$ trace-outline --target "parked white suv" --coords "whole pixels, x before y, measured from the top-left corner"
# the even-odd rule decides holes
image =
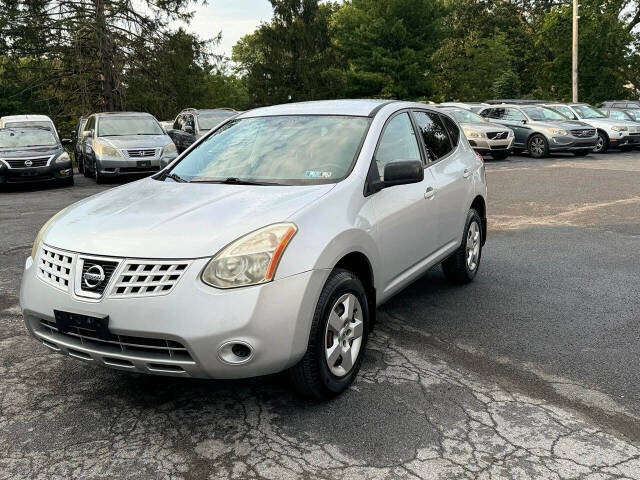
[[[588,124],[597,129],[598,140],[593,150],[596,153],[604,153],[610,148],[631,149],[640,143],[640,126],[635,122],[608,118],[605,114],[594,107],[587,104],[544,104],[544,106],[552,108],[572,120],[578,120]]]
[[[471,282],[478,270],[486,235],[485,168],[450,115],[418,103],[371,100],[344,100],[301,103],[262,108],[246,112],[216,127],[168,167],[155,176],[103,192],[66,208],[45,224],[37,236],[23,276],[20,301],[27,329],[49,349],[92,363],[134,372],[209,378],[241,378],[289,370],[294,384],[305,394],[324,399],[346,390],[358,371],[378,306],[441,261],[445,276],[455,283]]]

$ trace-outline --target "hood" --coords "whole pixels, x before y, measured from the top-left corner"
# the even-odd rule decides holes
[[[247,233],[273,223],[285,221],[298,210],[329,192],[336,184],[305,186],[258,186],[162,182],[148,178],[92,196],[71,206],[55,220],[45,234],[43,241],[50,246],[81,253],[109,256],[144,258],[194,258],[212,256],[229,243]]]
[[[161,134],[159,135],[135,135],[99,137],[98,140],[104,143],[108,143],[118,149],[141,148],[155,148],[162,147],[172,142],[171,138],[165,134]]]
[[[481,132],[487,132],[492,131],[490,132],[501,131],[510,131],[511,129],[507,126],[502,125],[495,123],[490,123],[488,122],[484,123],[476,122],[472,123],[468,123],[462,122],[464,123],[460,123],[463,129],[470,129],[475,130]]]
[[[56,155],[63,152],[63,147],[59,144],[54,146],[47,146],[11,148],[0,148],[0,158],[7,157],[14,158],[18,158],[22,157],[29,158],[36,156],[47,156]]]

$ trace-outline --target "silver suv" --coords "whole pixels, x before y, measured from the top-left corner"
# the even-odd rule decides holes
[[[636,145],[640,144],[640,126],[635,122],[609,118],[601,111],[587,104],[545,104],[545,106],[552,108],[564,115],[568,118],[582,121],[597,129],[597,142],[594,148],[594,153],[604,153],[611,148],[618,148],[622,150],[631,149]]]
[[[514,139],[514,131],[507,127],[497,128],[495,124],[465,108],[444,107],[443,110],[454,117],[460,124],[471,146],[479,153],[484,155],[488,154],[497,160],[507,159]]]
[[[572,121],[554,110],[536,105],[520,105],[500,104],[483,109],[479,114],[491,121],[511,128],[515,135],[513,150],[517,152],[527,150],[533,158],[543,158],[554,152],[571,152],[578,157],[586,155],[595,147],[597,139],[596,129],[585,123],[577,121]]]
[[[102,183],[106,177],[113,177],[123,175],[152,173],[159,171],[161,159],[165,165],[177,157],[177,151],[173,142],[159,123],[151,114],[136,112],[120,112],[116,113],[99,113],[90,116],[84,126],[79,150],[82,164],[82,171],[85,176],[93,175],[97,183]]]
[[[455,121],[444,112],[416,103],[369,100],[342,100],[280,105],[250,110],[212,130],[159,174],[86,199],[67,208],[41,228],[25,266],[20,299],[27,330],[49,348],[74,359],[131,372],[206,378],[242,378],[288,370],[293,384],[304,393],[319,398],[333,397],[349,387],[362,362],[377,307],[440,262],[446,277],[455,283],[469,283],[479,270],[486,229],[486,183],[484,163],[474,153]]]

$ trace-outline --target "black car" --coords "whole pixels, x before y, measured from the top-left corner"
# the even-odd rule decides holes
[[[48,181],[52,181],[70,185],[73,184],[73,170],[71,158],[65,151],[59,139],[50,129],[43,127],[15,127],[11,128],[0,128],[0,186],[5,184]]]
[[[79,118],[79,119],[74,130],[71,135],[71,140],[73,148],[74,156],[78,169],[79,173],[84,173],[84,165],[81,159],[82,152],[81,148],[82,132],[86,123],[88,119],[88,116],[83,116]]]
[[[172,139],[177,148],[178,153],[181,153],[194,143],[198,139],[207,132],[214,127],[225,120],[239,113],[232,109],[223,108],[215,109],[198,109],[188,108],[179,113],[174,121],[173,128],[167,132]]]

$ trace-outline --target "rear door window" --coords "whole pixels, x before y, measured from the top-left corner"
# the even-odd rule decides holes
[[[453,149],[449,136],[440,116],[436,112],[414,111],[416,121],[423,143],[425,149],[426,157],[429,162],[434,162],[449,154]]]
[[[445,115],[441,115],[444,124],[450,136],[450,138],[454,148],[458,145],[460,133],[458,126],[452,119]]]

